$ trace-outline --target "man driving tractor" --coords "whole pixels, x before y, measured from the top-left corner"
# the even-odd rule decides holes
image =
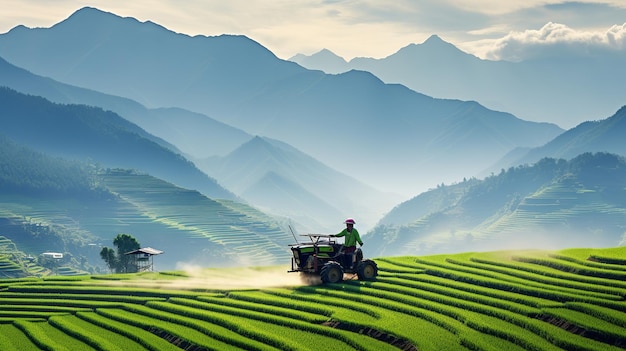
[[[331,235],[331,237],[345,237],[344,244],[344,251],[346,255],[350,255],[352,264],[351,268],[353,268],[355,261],[356,256],[353,254],[356,250],[356,243],[358,242],[361,247],[363,243],[358,232],[354,227],[355,222],[353,218],[349,218],[344,221],[346,228],[339,233],[335,235]]]
[[[362,250],[355,247],[358,242],[362,247],[363,243],[358,232],[354,227],[355,221],[351,217],[344,221],[346,229],[337,234],[332,235],[320,234],[306,234],[309,238],[310,242],[300,242],[290,245],[293,256],[291,260],[291,269],[287,272],[299,272],[307,276],[314,274],[319,276],[323,284],[332,284],[342,282],[345,273],[356,275],[360,281],[370,281],[375,280],[378,273],[377,263],[370,259],[364,259]],[[328,240],[335,237],[345,237],[344,244],[340,243],[336,240]]]

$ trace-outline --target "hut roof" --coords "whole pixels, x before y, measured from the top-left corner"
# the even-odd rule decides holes
[[[152,255],[158,255],[163,253],[163,251],[155,249],[150,247],[145,247],[147,248],[142,248],[132,251],[125,253],[127,255],[134,254],[138,254],[142,253]]]

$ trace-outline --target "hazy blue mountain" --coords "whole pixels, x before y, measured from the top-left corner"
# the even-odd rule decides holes
[[[52,155],[73,159],[89,160],[105,167],[116,167],[136,169],[170,181],[181,186],[196,189],[209,196],[216,198],[235,199],[234,195],[219,185],[182,156],[154,141],[154,137],[144,131],[136,125],[109,111],[83,105],[62,105],[53,103],[43,98],[19,93],[4,87],[0,87],[0,118],[2,122],[2,134],[19,143]]]
[[[465,176],[470,176],[485,168],[484,163],[491,159],[498,159],[511,149],[521,145],[542,145],[563,131],[554,125],[525,122],[511,115],[488,110],[474,102],[435,99],[414,92],[401,85],[386,85],[367,72],[352,71],[336,76],[312,72],[317,76],[298,81],[297,86],[281,84],[261,92],[245,106],[247,112],[231,117],[230,123],[288,143],[336,169],[383,190],[393,190],[406,194],[415,193],[437,183],[455,181]]]
[[[150,125],[149,133],[163,137],[174,144],[187,155],[195,159],[200,159],[212,156],[224,156],[252,137],[241,129],[235,128],[199,113],[191,112],[185,109],[170,107],[170,108],[148,109],[148,119],[139,125]]]
[[[626,156],[626,140],[623,135],[626,135],[626,106],[622,106],[615,114],[608,118],[600,120],[585,122],[565,132],[546,144],[535,148],[514,150],[488,170],[494,172],[514,166],[522,164],[531,164],[545,157],[560,158],[570,159],[582,153],[589,152],[606,152]]]
[[[263,175],[252,185],[242,192],[241,196],[253,203],[265,212],[293,219],[298,225],[293,226],[294,233],[337,233],[341,227],[341,218],[348,218],[344,210],[334,207],[325,200],[306,190],[299,184],[286,178],[283,175],[270,171]]]
[[[392,205],[400,201],[399,197],[381,193],[360,183],[356,179],[344,177],[329,177],[337,172],[283,143],[274,141],[272,147],[282,154],[271,162],[259,163],[265,161],[267,157],[257,157],[264,147],[254,150],[261,145],[253,142],[245,143],[253,138],[242,131],[202,115],[177,108],[147,109],[134,101],[60,83],[48,78],[39,77],[0,59],[0,84],[19,89],[23,92],[54,98],[61,103],[84,103],[115,111],[155,135],[161,136],[174,144],[187,155],[212,177],[254,205],[269,209],[275,214],[289,215],[298,222],[299,229],[312,231],[335,230],[341,218],[358,215],[362,217],[361,228],[371,228],[381,214],[386,212]],[[261,179],[272,173],[288,174],[293,183],[284,182],[284,189],[273,192],[263,191]],[[203,167],[203,165],[214,164],[221,154],[226,154],[242,144],[240,150],[221,161],[222,167]],[[229,165],[235,165],[236,170],[243,168],[260,171],[247,173],[228,172]],[[306,190],[297,190],[300,182],[306,182],[305,187],[318,195],[301,193]],[[334,206],[327,203],[321,205],[322,200],[312,200],[320,195],[334,202]],[[289,202],[298,197],[299,207]],[[250,157],[240,156],[247,153],[246,149],[253,153]],[[308,180],[316,176],[314,184]],[[265,199],[260,193],[268,195]]]
[[[382,59],[366,58],[354,58],[345,65],[344,72],[354,68],[371,72],[386,82],[403,84],[412,89],[431,96],[442,98],[454,98],[477,101],[489,108],[512,113],[521,118],[556,123],[566,127],[566,120],[590,120],[599,115],[607,115],[624,103],[626,96],[620,84],[626,77],[626,71],[621,68],[625,58],[624,54],[607,52],[597,53],[590,52],[585,56],[573,56],[570,52],[566,56],[515,62],[482,60],[464,52],[434,34],[421,44],[411,44]],[[292,59],[304,67],[337,73],[337,65],[316,54],[312,56],[296,55]]]
[[[27,28],[19,25],[0,37],[0,55],[13,64],[39,75],[47,76],[62,82],[132,99],[148,107],[183,107],[195,112],[219,111],[229,111],[231,106],[241,103],[241,97],[250,95],[263,88],[268,80],[280,79],[305,70],[294,63],[279,60],[268,50],[245,36],[222,35],[215,37],[198,36],[192,37],[170,31],[157,24],[148,21],[142,23],[133,18],[123,18],[94,8],[86,7],[77,11],[68,18],[50,28]],[[44,53],[51,55],[45,59],[34,56]]]
[[[336,232],[345,217],[358,217],[360,228],[367,229],[371,228],[380,216],[400,201],[399,197],[383,193],[364,184],[347,174],[333,169],[289,145],[279,141],[257,136],[223,158],[208,160],[204,163],[198,162],[200,168],[213,175],[229,189],[258,206],[267,212],[296,219],[303,224],[310,223],[307,230]]]
[[[19,26],[0,36],[0,54],[11,63],[64,82],[133,99],[149,107],[178,107],[204,114],[254,135],[261,135],[288,143],[330,166],[379,189],[397,191],[407,197],[435,184],[456,181],[464,176],[472,176],[490,165],[517,146],[540,146],[563,131],[555,125],[522,121],[512,115],[489,110],[475,102],[435,99],[398,85],[385,84],[370,73],[352,71],[337,76],[305,69],[295,63],[281,60],[259,44],[243,36],[193,37],[174,33],[151,22],[141,23],[131,18],[123,18],[91,8],[83,8],[53,27],[32,29]]]
[[[290,58],[289,60],[308,68],[317,69],[313,67],[318,67],[324,71],[324,72],[334,74],[346,72],[350,70],[348,63],[344,59],[327,49],[324,49],[308,57],[302,54],[298,54]]]
[[[503,249],[586,247],[607,247],[625,244],[626,208],[626,159],[621,156],[605,153],[584,153],[568,161],[564,159],[545,158],[532,165],[518,166],[481,180],[473,178],[453,185],[437,187],[399,205],[384,217],[368,237],[368,245],[376,249],[374,255],[402,255],[419,252],[428,254]]]
[[[106,110],[110,110],[136,124],[149,133],[168,141],[185,154],[195,158],[203,158],[215,155],[222,156],[233,150],[242,143],[250,139],[250,135],[238,129],[217,121],[207,116],[178,108],[168,108],[148,109],[135,101],[126,98],[105,94],[92,90],[81,88],[58,82],[52,79],[35,75],[30,72],[15,66],[0,57],[0,86],[6,86],[22,93],[41,96],[53,102],[67,104],[81,104],[100,107]]]

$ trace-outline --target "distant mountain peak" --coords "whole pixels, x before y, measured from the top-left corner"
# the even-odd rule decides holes
[[[325,48],[311,55],[307,55],[300,53],[297,54],[291,57],[289,60],[308,59],[315,58],[320,59],[324,59],[341,60],[345,62],[347,61],[340,56],[339,56],[330,50]]]
[[[78,9],[65,20],[59,23],[70,21],[89,21],[101,18],[103,16],[121,18],[121,17],[112,13],[103,11],[94,7],[87,7],[89,6]]]
[[[246,144],[248,144],[254,146],[259,146],[264,145],[262,146],[269,145],[269,144],[263,137],[256,135]]]
[[[257,135],[248,141],[244,143],[236,149],[231,152],[231,156],[233,155],[252,154],[257,155],[270,153],[274,149],[272,145],[266,140],[264,138]]]
[[[29,28],[21,24],[19,24],[11,29],[8,33],[13,32],[18,32],[23,31],[28,29]]]
[[[143,24],[159,30],[169,31],[164,27],[151,21],[146,21],[142,22],[133,17],[122,17],[116,14],[98,9],[98,8],[86,6],[77,10],[66,19],[54,26],[71,23],[74,26],[83,26],[86,28],[94,27],[94,24],[105,25],[111,25],[115,23],[123,23],[127,25],[133,23],[137,25]]]
[[[432,34],[426,41],[425,40],[423,44],[430,43],[448,43],[442,39],[442,38],[435,34]]]
[[[77,10],[64,20],[52,26],[53,27],[57,27],[62,26],[68,23],[78,23],[78,25],[84,24],[86,26],[92,25],[95,22],[100,22],[104,16],[111,18],[122,18],[112,13],[103,11],[93,7],[86,6]],[[24,25],[20,24],[11,29],[10,32],[27,30],[32,29]]]
[[[343,58],[337,55],[328,49],[325,48],[314,54],[309,56],[302,54],[298,54],[290,58],[289,60],[297,63],[305,67],[325,67],[324,72],[335,74],[344,72],[348,70],[347,65],[347,61]]]
[[[314,56],[326,57],[327,58],[340,59],[344,61],[345,63],[345,60],[341,57],[335,54],[335,53],[328,49],[325,48],[321,50],[313,55]]]
[[[448,50],[452,49],[455,51],[462,52],[462,51],[458,49],[455,45],[444,40],[442,38],[435,34],[433,34],[419,46],[422,46],[428,48],[432,50],[433,48],[441,50]]]
[[[471,57],[478,58],[459,49],[455,45],[444,40],[437,35],[432,35],[421,44],[410,44],[402,48],[388,58],[397,57],[410,56],[417,56],[428,55],[434,58],[436,58],[449,60],[453,58]]]

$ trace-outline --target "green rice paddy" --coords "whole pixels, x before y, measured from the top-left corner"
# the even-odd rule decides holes
[[[0,350],[383,350],[624,350],[626,346],[626,285],[623,260],[626,256],[626,247],[603,249],[573,249],[557,251],[502,251],[414,257],[410,256],[378,258],[379,278],[372,282],[361,282],[348,275],[343,283],[326,285],[307,285],[283,267],[241,268],[130,274],[10,279],[0,279]]]

